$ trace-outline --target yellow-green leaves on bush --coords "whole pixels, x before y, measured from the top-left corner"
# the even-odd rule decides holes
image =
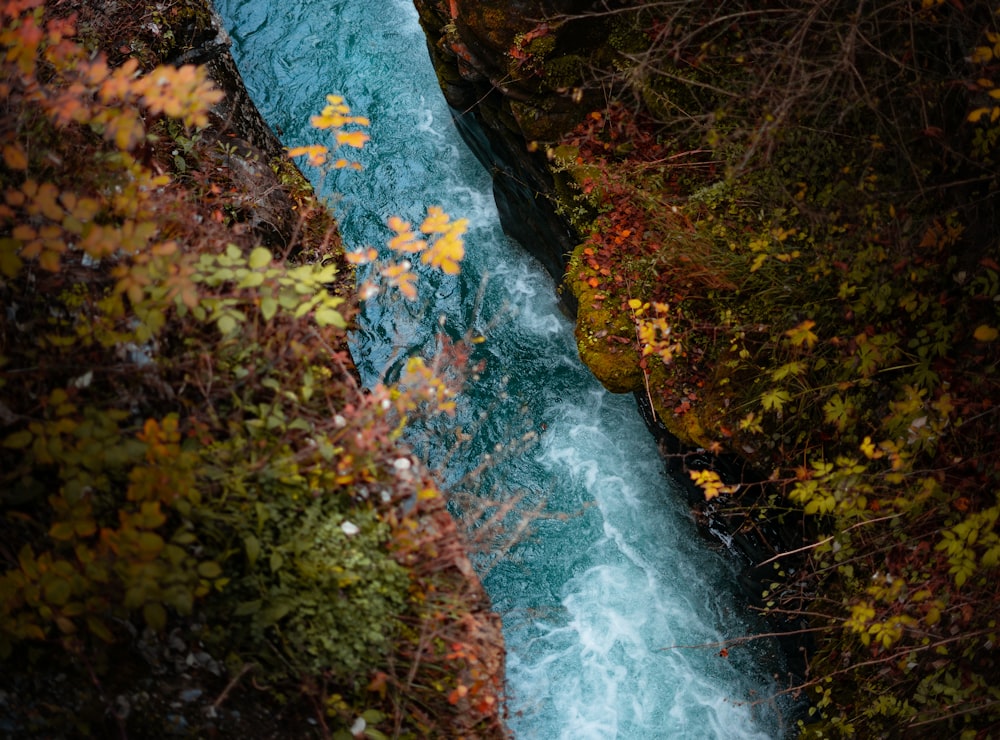
[[[1000,505],[995,505],[977,513],[966,516],[952,527],[941,532],[941,539],[934,548],[946,554],[950,565],[949,571],[954,578],[956,586],[961,587],[978,570],[995,568],[1000,562],[1000,536],[995,529],[1000,515]]]
[[[165,606],[186,614],[211,586],[198,578],[222,575],[216,563],[198,560],[190,549],[198,540],[182,529],[171,534],[167,529],[169,511],[188,508],[179,504],[198,500],[193,455],[180,449],[177,417],[146,420],[143,431],[130,440],[124,437],[118,427],[121,417],[86,408],[81,416],[72,405],[63,404],[51,420],[33,426],[30,440],[18,439],[25,452],[25,467],[34,477],[50,472],[58,483],[58,493],[48,496],[51,520],[48,530],[51,548],[36,555],[28,544],[22,548],[18,568],[0,574],[0,591],[6,595],[0,608],[0,648],[8,650],[19,639],[56,634],[74,634],[85,628],[103,641],[112,638],[108,619],[141,612],[154,629],[165,625]],[[21,491],[7,479],[7,496],[33,495],[30,481]],[[129,484],[124,498],[119,485],[126,479]]]

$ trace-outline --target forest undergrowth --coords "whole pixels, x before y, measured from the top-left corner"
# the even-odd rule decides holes
[[[351,167],[348,151],[366,144],[365,121],[334,95],[311,122],[328,144],[269,154],[245,139],[216,113],[223,97],[203,67],[170,62],[193,52],[181,40],[207,33],[210,11],[202,2],[122,8],[104,3],[5,0],[0,7],[0,144],[2,151],[0,286],[0,733],[18,736],[418,737],[471,735],[501,737],[503,650],[499,629],[434,477],[401,441],[410,419],[449,413],[463,373],[460,351],[411,361],[399,383],[361,389],[345,341],[358,303],[351,263],[366,259],[367,249],[346,257],[332,218],[287,155],[334,167]],[[407,259],[418,259],[449,274],[459,269],[465,223],[432,206],[420,225],[390,219],[385,235],[400,259],[378,264],[379,283],[365,291],[393,290],[410,300],[420,288]]]
[[[1000,692],[997,644],[1000,489],[998,404],[1000,400],[1000,258],[997,148],[1000,131],[1000,15],[988,2],[785,2],[710,4],[679,1],[610,3],[589,16],[555,16],[523,34],[508,53],[512,76],[584,100],[605,99],[571,133],[547,147],[561,211],[581,237],[567,269],[566,285],[581,303],[576,334],[582,357],[610,389],[643,393],[661,423],[704,458],[704,452],[734,454],[759,472],[752,481],[704,468],[689,470],[714,511],[745,514],[744,529],[767,544],[763,523],[783,519],[800,534],[800,547],[771,544],[760,609],[806,634],[807,675],[788,690],[812,701],[800,728],[804,737],[895,737],[909,734],[985,739],[1000,731]],[[583,61],[567,28],[603,20],[607,42]]]

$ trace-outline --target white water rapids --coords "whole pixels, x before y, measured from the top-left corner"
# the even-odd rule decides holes
[[[631,397],[608,395],[578,361],[571,325],[559,311],[553,286],[543,269],[500,232],[487,175],[459,138],[437,85],[414,9],[404,0],[216,0],[234,41],[233,53],[258,107],[288,146],[326,142],[308,126],[329,92],[342,95],[355,113],[371,118],[371,141],[357,157],[365,169],[313,179],[328,193],[337,193],[335,209],[346,244],[382,246],[390,235],[385,220],[392,214],[420,223],[427,205],[440,205],[453,217],[471,220],[461,275],[423,274],[417,305],[398,298],[370,301],[352,351],[366,382],[395,376],[408,355],[433,353],[439,328],[458,338],[469,328],[486,333],[487,341],[475,349],[487,366],[462,403],[455,423],[472,436],[458,454],[446,455],[456,436],[456,428],[423,430],[440,437],[415,442],[433,464],[446,460],[445,480],[458,481],[488,453],[499,459],[481,478],[480,491],[495,497],[521,491],[525,507],[543,502],[545,513],[529,538],[479,563],[496,610],[502,615],[508,651],[506,678],[511,727],[519,739],[776,738],[785,732],[778,708],[766,699],[773,693],[774,646],[764,640],[731,647],[724,658],[717,647],[663,649],[680,645],[705,645],[758,630],[736,591],[736,564],[727,553],[700,538],[679,493],[668,478]],[[511,438],[527,431],[538,433],[537,443],[511,456],[501,454]]]

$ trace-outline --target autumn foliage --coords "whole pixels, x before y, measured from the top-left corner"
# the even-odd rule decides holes
[[[582,239],[567,268],[567,284],[580,301],[577,336],[582,355],[611,388],[639,391],[664,425],[698,451],[733,453],[758,471],[742,480],[699,466],[689,472],[716,512],[745,512],[741,533],[765,553],[761,609],[805,634],[808,675],[788,688],[812,699],[800,729],[807,736],[875,736],[932,732],[967,738],[992,736],[1000,725],[997,645],[1000,483],[996,413],[1000,392],[1000,244],[997,240],[998,17],[992,4],[925,1],[921,3],[667,3],[627,2],[607,25],[614,62],[588,70],[593,86],[615,91],[609,106],[592,112],[548,153],[565,214]],[[779,519],[797,530],[800,543],[790,547],[767,535]],[[535,50],[558,63],[561,39]],[[546,78],[545,59],[535,56],[531,74]],[[550,30],[575,19],[548,18]]]
[[[0,219],[0,540],[0,722],[20,736],[87,735],[160,736],[169,726],[192,735],[255,736],[271,730],[302,737],[364,731],[367,737],[461,734],[499,735],[499,634],[433,478],[398,441],[407,416],[448,413],[455,384],[441,381],[439,361],[415,358],[401,387],[359,388],[345,340],[356,302],[350,270],[329,217],[281,153],[273,159],[234,135],[212,111],[222,96],[200,66],[149,65],[81,42],[66,3],[43,6],[39,0],[7,0],[0,7],[0,32],[6,52],[0,64],[2,172]],[[343,167],[337,150],[364,145],[363,120],[332,95],[314,123],[333,143],[300,153]],[[464,224],[432,208],[422,230],[430,237],[422,258],[449,273],[457,270]],[[254,203],[298,214],[283,232],[253,219],[235,159],[274,183],[279,205]]]

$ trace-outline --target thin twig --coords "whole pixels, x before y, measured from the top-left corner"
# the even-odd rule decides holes
[[[251,663],[245,663],[242,667],[238,674],[231,679],[224,689],[213,703],[212,708],[217,710],[228,696],[231,691],[243,676],[255,668],[255,665]]]

